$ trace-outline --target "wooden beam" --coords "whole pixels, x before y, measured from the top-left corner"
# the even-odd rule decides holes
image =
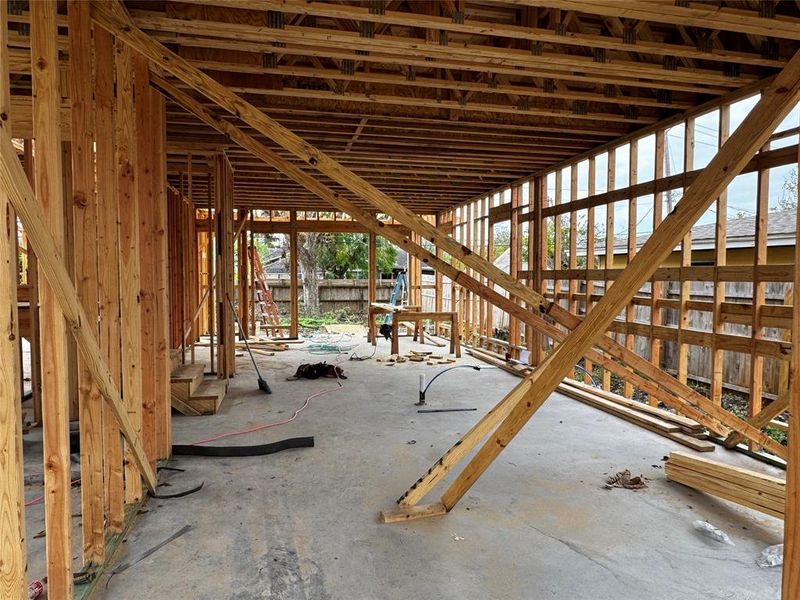
[[[121,388],[121,348],[119,314],[120,295],[118,258],[119,254],[117,188],[114,131],[114,65],[112,36],[100,27],[94,27],[95,87],[96,179],[98,201],[97,208],[98,278],[100,318],[100,330],[99,343],[103,359],[108,368],[110,379],[116,389]],[[104,468],[104,477],[108,526],[111,531],[122,531],[124,519],[124,492],[122,444],[119,428],[110,404],[104,403],[103,414],[105,463]]]
[[[72,597],[72,572],[71,471],[69,437],[69,386],[67,368],[67,336],[66,323],[59,302],[59,291],[44,271],[49,260],[57,262],[73,292],[72,282],[61,258],[65,254],[63,178],[61,159],[61,123],[58,62],[56,43],[56,1],[45,0],[31,5],[31,50],[33,101],[33,130],[35,142],[35,173],[37,197],[33,202],[41,207],[42,227],[52,245],[50,251],[36,250],[40,269],[46,276],[40,279],[40,316],[42,351],[43,435],[44,483],[48,593],[60,598]],[[4,131],[4,138],[13,153],[4,159],[19,164],[9,138],[8,131]],[[26,230],[33,243],[35,232],[26,224]],[[6,192],[12,197],[15,191],[6,183]],[[21,217],[24,213],[14,204]],[[81,306],[76,296],[75,304]]]
[[[157,359],[166,351],[157,347],[157,326],[155,320],[155,303],[156,289],[155,285],[157,253],[155,235],[156,227],[155,220],[158,210],[157,202],[162,199],[156,190],[161,183],[155,177],[155,164],[161,157],[156,155],[153,145],[155,136],[153,129],[158,120],[151,112],[150,96],[153,92],[149,84],[149,62],[138,54],[133,56],[133,67],[135,98],[134,120],[136,159],[134,166],[134,182],[136,189],[138,228],[138,252],[140,280],[139,293],[140,319],[140,344],[141,394],[140,398],[141,430],[142,441],[151,466],[155,466],[158,442],[157,417],[158,381]]]
[[[166,121],[165,100],[161,95],[152,90],[148,94],[150,119],[153,127],[148,137],[151,143],[150,151],[154,153],[153,171],[151,178],[153,189],[153,238],[155,265],[153,285],[154,285],[155,305],[154,309],[156,358],[156,401],[157,455],[159,459],[170,458],[172,451],[171,393],[170,386],[171,367],[169,337],[168,261],[167,234],[166,161]],[[213,258],[209,249],[209,261],[212,265]],[[213,217],[209,211],[209,221]],[[213,315],[213,309],[208,312]]]
[[[368,235],[368,304],[372,306],[372,303],[377,302],[377,279],[378,275],[377,266],[377,237],[375,233],[371,232]]]
[[[789,411],[792,416],[789,420],[789,454],[787,458],[786,498],[784,524],[784,560],[782,578],[782,600],[792,600],[800,595],[800,352],[792,352],[790,365],[789,402]],[[800,289],[800,262],[796,257],[794,271],[793,293],[794,318],[792,322],[791,333],[793,341],[800,339]],[[796,235],[800,236],[800,210],[797,217]]]
[[[774,129],[791,110],[800,96],[800,53],[797,53],[762,95],[758,103],[685,194],[674,210],[662,223],[627,266],[623,273],[583,321],[528,379],[534,385],[531,392],[516,400],[510,413],[444,494],[442,500],[446,507],[452,508],[514,437],[557,386],[563,378],[598,337],[603,337],[610,323],[641,286],[672,251],[676,245],[708,207],[739,173],[756,150],[764,144]]]
[[[80,1],[70,0],[68,6],[70,53],[70,85],[72,140],[72,205],[74,229],[75,281],[84,309],[91,319],[97,336],[98,289],[97,270],[97,200],[95,192],[95,174],[92,69],[92,26],[89,6]],[[79,418],[83,563],[98,565],[104,562],[104,510],[102,397],[84,360],[79,357],[78,366]]]
[[[614,61],[596,62],[593,57],[543,52],[537,56],[528,49],[501,48],[469,43],[444,45],[428,44],[420,45],[419,40],[409,37],[383,35],[364,38],[357,32],[297,26],[287,26],[280,29],[246,24],[198,19],[174,19],[149,11],[132,11],[136,24],[141,29],[185,36],[228,38],[241,42],[263,44],[267,42],[292,43],[322,46],[334,46],[338,49],[361,50],[391,54],[400,52],[408,56],[460,59],[476,64],[516,65],[530,69],[538,69],[542,76],[567,76],[576,71],[587,73],[586,81],[595,82],[614,82],[621,77],[620,84],[633,83],[633,78],[652,81],[654,87],[659,87],[664,79],[664,68],[659,64],[635,62],[619,59]],[[671,71],[670,77],[673,81],[735,88],[754,80],[752,76],[727,77],[720,71],[696,68],[691,70]]]
[[[137,165],[132,53],[131,47],[116,40],[114,54],[116,70],[116,109],[114,116],[117,176],[117,197],[119,214],[120,318],[121,316],[122,379],[123,399],[137,436],[141,433],[142,417],[141,312],[140,294],[141,286],[139,260],[139,218],[138,195],[135,176]],[[142,496],[141,481],[131,456],[132,450],[126,444],[125,453],[125,504],[137,503]]]
[[[595,0],[510,0],[510,3],[525,6],[543,6],[598,15],[624,18],[726,31],[732,31],[749,34],[800,40],[800,18],[778,15],[773,18],[760,16],[758,11],[730,8],[704,2],[690,2],[688,6],[680,6],[664,2],[629,0],[600,1]]]
[[[290,230],[289,234],[290,238],[290,337],[297,338],[299,333],[299,315],[298,264],[299,260],[298,249],[298,239],[297,218],[296,211],[292,210],[290,214]]]
[[[134,459],[151,492],[155,491],[156,477],[147,460],[138,437],[124,407],[118,390],[113,382],[107,365],[101,356],[96,337],[85,325],[90,321],[83,310],[76,290],[69,277],[64,266],[59,260],[60,253],[45,221],[40,204],[26,180],[24,172],[17,158],[15,149],[7,132],[0,130],[0,185],[6,190],[36,252],[42,273],[54,291],[54,295],[84,358],[90,367],[91,373],[106,401],[110,405],[122,433],[132,450]]]
[[[21,396],[19,385],[21,369],[16,346],[19,337],[17,303],[18,271],[16,245],[16,216],[4,190],[0,190],[0,286],[0,303],[9,308],[0,313],[0,413],[0,543],[3,549],[3,558],[0,567],[0,596],[6,598],[25,598],[27,594],[27,560],[24,497],[24,472],[22,434]],[[0,126],[6,135],[10,135],[9,109],[10,102],[7,45],[8,36],[7,21],[8,4],[4,1],[0,6],[0,116]]]
[[[584,48],[599,48],[629,52],[633,50],[638,54],[652,54],[658,56],[671,56],[766,66],[780,67],[785,61],[764,58],[753,53],[733,51],[715,47],[707,51],[687,45],[637,39],[634,46],[620,38],[577,32],[570,30],[563,34],[550,29],[531,27],[481,20],[468,12],[463,20],[456,20],[450,17],[392,10],[372,11],[368,7],[326,3],[317,1],[287,0],[186,0],[190,3],[211,6],[220,6],[262,11],[271,10],[294,14],[309,15],[412,27],[424,27],[428,29],[448,31],[467,34],[500,37]]]

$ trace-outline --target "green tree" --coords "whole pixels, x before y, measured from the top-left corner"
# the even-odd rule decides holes
[[[325,274],[335,278],[347,278],[355,275],[364,276],[368,270],[368,234],[335,233],[325,235],[323,240],[319,247],[319,266]],[[397,256],[397,249],[385,239],[378,237],[376,247],[376,263],[378,272],[391,272]]]

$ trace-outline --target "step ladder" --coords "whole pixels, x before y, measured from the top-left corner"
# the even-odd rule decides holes
[[[253,269],[254,299],[256,319],[269,333],[270,337],[284,337],[280,315],[271,291],[267,285],[264,270],[258,253],[253,246],[249,248],[251,262]]]

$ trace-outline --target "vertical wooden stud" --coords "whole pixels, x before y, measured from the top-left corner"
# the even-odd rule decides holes
[[[4,190],[0,190],[0,285],[0,304],[9,307],[0,314],[0,480],[0,546],[3,550],[3,557],[0,561],[0,598],[27,598],[27,552],[25,530],[24,491],[23,487],[24,475],[22,444],[22,423],[20,390],[18,384],[21,369],[17,352],[18,327],[17,304],[17,256],[15,251],[16,227],[16,217]],[[7,3],[3,1],[0,5],[0,116],[0,127],[9,127],[10,103],[8,61]]]
[[[680,295],[678,315],[678,360],[677,375],[679,382],[686,384],[688,376],[688,357],[689,347],[683,340],[683,332],[689,327],[689,312],[686,306],[690,300],[692,282],[683,274],[683,269],[691,267],[692,257],[692,245],[691,230],[683,239],[681,246],[681,262]],[[694,117],[686,120],[685,129],[684,172],[691,170],[694,164],[695,124]]]
[[[67,334],[65,321],[51,287],[40,272],[40,298],[43,411],[43,435],[46,541],[48,594],[56,598],[69,598],[72,594],[72,572],[69,422],[69,399],[67,365]],[[31,53],[33,92],[33,118],[36,159],[35,163],[36,191],[58,250],[64,253],[64,208],[61,151],[60,98],[57,48],[56,1],[45,0],[31,4]]]
[[[100,300],[100,346],[116,387],[121,388],[121,347],[119,309],[120,297],[118,259],[119,250],[117,189],[114,130],[114,80],[113,37],[102,29],[94,29],[96,162],[98,253],[98,288]],[[108,405],[103,403],[104,442],[104,473],[108,526],[111,531],[121,531],[124,519],[123,496],[122,444],[119,428]]]
[[[72,147],[72,204],[74,231],[75,281],[86,314],[96,319],[98,306],[97,254],[97,204],[95,190],[94,140],[91,37],[92,33],[90,6],[84,2],[70,0],[68,7],[70,55],[70,79]],[[81,502],[83,557],[84,564],[102,564],[104,557],[104,513],[102,397],[83,359],[79,357],[78,392],[80,432]]]
[[[150,96],[154,93],[149,86],[149,60],[136,53],[133,57],[135,99],[136,160],[134,177],[137,193],[139,227],[138,234],[138,247],[140,282],[140,318],[141,412],[141,436],[144,449],[153,467],[158,454],[157,443],[157,403],[160,390],[156,376],[158,351],[156,335],[157,329],[155,318],[157,254],[155,241],[156,219],[158,208],[155,204],[160,198],[156,190],[160,182],[156,180],[156,157],[154,145],[157,116],[152,114]]]
[[[718,340],[717,336],[724,333],[724,325],[721,309],[726,297],[726,281],[720,281],[719,274],[720,267],[725,267],[727,263],[727,222],[728,218],[727,201],[727,190],[721,194],[716,203],[715,240],[714,262],[715,274],[714,278],[712,327],[713,333],[712,339],[711,366],[711,399],[718,404],[722,403],[724,367],[724,351],[718,347]],[[730,124],[730,105],[726,104],[720,107],[719,147],[725,143],[729,134]]]
[[[116,109],[114,115],[119,223],[120,314],[121,318],[122,378],[123,399],[136,432],[140,433],[142,412],[141,317],[140,291],[141,287],[139,260],[139,220],[138,191],[136,185],[136,141],[132,49],[118,39],[114,48],[116,80]],[[142,496],[141,476],[133,460],[132,453],[126,443],[124,464],[125,474],[125,503],[137,502]]]
[[[298,239],[296,211],[292,210],[290,214],[290,290],[291,297],[290,302],[290,338],[296,338],[299,336],[299,307],[298,270]]]

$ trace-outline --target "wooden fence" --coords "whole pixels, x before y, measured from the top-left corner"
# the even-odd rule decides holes
[[[368,305],[368,281],[364,279],[333,279],[319,281],[320,312],[324,313],[346,309],[355,314],[366,314]],[[290,309],[290,283],[288,279],[277,279],[269,278],[267,281],[279,310],[283,314],[288,314]],[[377,302],[389,302],[394,283],[393,279],[377,282]],[[301,295],[301,313],[302,311],[302,281],[298,287]]]

